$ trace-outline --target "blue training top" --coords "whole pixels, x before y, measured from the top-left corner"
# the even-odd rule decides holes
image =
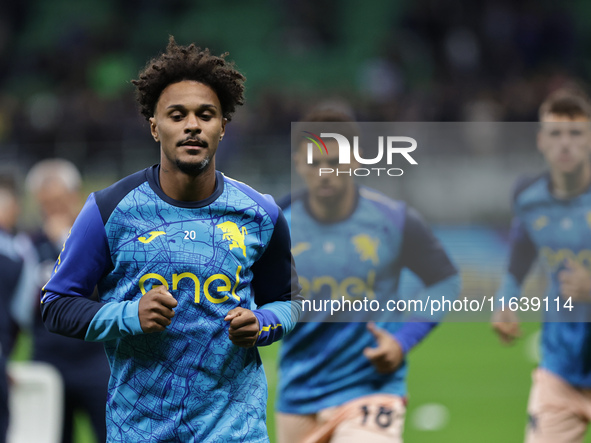
[[[175,201],[163,193],[158,180],[159,166],[153,166],[130,176],[104,190],[91,194],[77,219],[57,261],[53,275],[43,289],[43,319],[49,329],[65,335],[104,342],[111,369],[107,406],[108,440],[114,442],[182,441],[187,442],[267,442],[268,438],[265,425],[267,390],[262,364],[256,348],[246,349],[233,345],[228,338],[228,324],[223,317],[237,305],[249,309],[252,301],[261,308],[254,311],[261,325],[257,345],[269,345],[291,329],[298,317],[297,304],[290,301],[299,291],[291,254],[288,226],[281,212],[271,197],[262,195],[246,185],[216,173],[216,187],[211,197],[199,202]],[[155,285],[165,285],[178,302],[171,325],[163,332],[143,334],[138,315],[139,299]],[[97,284],[101,303],[87,300]]]
[[[360,300],[366,297],[371,300],[379,300],[383,307],[388,300],[397,300],[400,272],[404,266],[416,273],[426,286],[424,296],[444,297],[453,301],[459,294],[460,286],[457,271],[439,242],[417,212],[402,202],[393,200],[369,188],[361,187],[358,192],[355,209],[347,219],[336,223],[324,223],[315,219],[308,208],[306,193],[286,200],[284,211],[291,227],[293,246],[292,251],[305,298],[325,300],[338,299]],[[363,348],[376,346],[374,337],[366,328],[366,323],[332,323],[327,312],[323,320],[317,313],[312,318],[314,322],[298,323],[293,332],[284,339],[281,350],[280,375],[277,409],[282,413],[309,414],[363,396],[378,393],[406,395],[405,379],[407,370],[405,363],[392,374],[379,374],[363,353]],[[388,321],[376,323],[396,337],[405,353],[423,339],[437,323],[408,321],[396,312],[385,312]],[[358,319],[364,317],[364,312],[357,312]]]
[[[587,322],[591,320],[591,303],[572,302],[573,310],[564,309],[564,301],[561,297],[558,311],[554,299],[560,297],[559,272],[564,269],[566,258],[571,258],[591,270],[591,187],[579,195],[570,199],[558,199],[552,195],[550,177],[547,173],[533,179],[520,180],[517,184],[514,199],[514,218],[512,224],[510,244],[511,249],[508,269],[497,294],[497,298],[504,297],[506,307],[510,297],[520,297],[522,283],[538,255],[548,277],[548,282],[546,295],[549,301],[548,309],[542,304],[545,314],[541,340],[542,356],[540,366],[558,375],[574,386],[591,388],[591,325]]]

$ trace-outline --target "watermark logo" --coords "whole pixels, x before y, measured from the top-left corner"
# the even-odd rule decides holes
[[[339,165],[351,165],[351,152],[354,158],[360,165],[377,165],[385,159],[388,166],[393,165],[393,159],[395,155],[401,155],[410,165],[418,165],[417,161],[409,154],[417,149],[417,143],[414,138],[403,136],[378,136],[378,151],[374,158],[366,158],[362,157],[359,146],[359,136],[353,136],[353,148],[345,136],[338,133],[320,133],[320,136],[308,131],[302,131],[303,133],[310,134],[303,137],[309,140],[307,152],[307,164],[313,164],[313,151],[315,146],[319,149],[320,153],[328,155],[328,149],[322,138],[332,138],[338,143],[338,161]],[[331,168],[319,168],[319,175],[328,174],[365,176],[374,174],[379,176],[381,172],[391,176],[402,176],[403,170],[398,168],[372,167],[372,168],[337,169]]]
[[[320,142],[324,149],[324,153],[325,151],[328,156],[328,150],[325,144],[320,137],[313,133],[308,131],[301,131],[303,132],[311,135],[316,139],[310,138],[312,137],[304,136],[304,137],[309,140],[317,146],[320,151],[321,155],[323,152],[322,148],[318,142]],[[308,162],[310,165],[311,161],[311,146],[309,143],[308,156]]]

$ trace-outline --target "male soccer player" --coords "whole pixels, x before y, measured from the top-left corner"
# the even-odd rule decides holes
[[[591,250],[591,158],[591,105],[582,94],[560,90],[547,98],[541,106],[539,113],[541,123],[537,139],[537,145],[549,168],[549,172],[530,180],[520,181],[517,186],[513,202],[514,219],[512,225],[510,260],[507,272],[496,297],[504,299],[505,310],[496,310],[493,316],[493,327],[503,342],[510,342],[520,335],[517,315],[507,307],[511,297],[520,297],[521,286],[534,260],[539,255],[548,277],[548,307],[542,303],[545,314],[541,338],[542,357],[539,367],[534,372],[528,407],[529,421],[525,437],[528,443],[556,442],[582,442],[591,414],[591,327],[589,322],[591,311],[591,276],[588,269]],[[577,319],[585,322],[559,322],[566,319]],[[555,307],[559,296],[559,311]],[[572,315],[568,310],[572,304]]]
[[[400,272],[405,266],[416,273],[426,285],[426,295],[456,299],[460,286],[457,271],[440,244],[417,212],[401,201],[395,201],[367,187],[357,186],[350,175],[319,174],[319,168],[337,169],[339,152],[337,143],[329,138],[323,139],[327,150],[321,154],[314,149],[312,163],[308,164],[307,140],[302,137],[294,155],[297,171],[305,183],[305,191],[286,201],[284,212],[292,228],[293,253],[305,297],[310,299],[373,298],[384,302],[397,299]],[[281,349],[280,378],[277,406],[277,426],[280,443],[319,442],[401,442],[406,402],[406,372],[405,355],[433,329],[435,322],[382,323],[320,323],[321,317],[313,316],[314,322],[300,322],[284,341]],[[302,122],[316,122],[323,132],[338,133],[350,139],[358,133],[350,117],[337,111],[320,109],[310,113]]]
[[[32,331],[33,343],[33,360],[49,363],[59,371],[64,383],[64,404],[62,434],[62,443],[72,443],[74,414],[78,410],[85,411],[88,415],[99,443],[106,441],[105,406],[110,371],[103,347],[100,343],[92,343],[61,336],[48,332],[42,322],[39,307],[39,288],[45,284],[51,275],[56,260],[81,207],[81,187],[82,183],[79,171],[71,162],[63,159],[47,159],[35,164],[28,174],[26,182],[28,190],[34,198],[42,214],[42,225],[31,237],[38,260],[36,279],[37,291],[32,294],[34,298],[33,303],[21,304],[30,317],[28,321]]]
[[[297,321],[297,303],[290,300],[299,289],[292,261],[288,225],[273,199],[215,171],[215,152],[236,107],[243,103],[244,77],[229,62],[195,46],[178,46],[172,36],[166,52],[150,61],[134,82],[142,114],[148,119],[153,138],[160,143],[161,163],[136,173],[103,190],[91,194],[78,217],[58,259],[52,276],[43,290],[43,320],[50,330],[70,336],[104,342],[111,369],[107,405],[107,441],[244,442],[268,442],[265,419],[267,390],[265,376],[256,345],[266,345],[282,337]],[[97,284],[101,302],[88,300]],[[252,299],[260,309],[250,310]]]

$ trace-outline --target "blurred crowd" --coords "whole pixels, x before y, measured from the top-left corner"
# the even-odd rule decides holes
[[[0,293],[1,314],[0,337],[0,411],[7,401],[2,399],[4,367],[19,333],[24,333],[31,337],[32,345],[30,357],[34,362],[40,362],[55,369],[63,384],[63,404],[56,403],[53,407],[63,409],[59,416],[63,417],[62,425],[58,426],[61,443],[72,443],[74,435],[73,427],[75,414],[82,410],[88,414],[98,441],[106,441],[105,408],[107,384],[110,372],[102,344],[73,339],[50,333],[44,326],[41,318],[40,299],[41,289],[50,277],[72,225],[77,216],[84,198],[81,192],[82,181],[79,171],[71,162],[61,159],[47,159],[38,163],[28,172],[25,182],[26,193],[34,200],[40,221],[39,225],[28,230],[23,229],[19,219],[23,204],[24,193],[18,176],[7,171],[0,172],[0,253],[2,289]],[[4,442],[5,422],[6,415],[2,413],[0,417],[0,442]],[[12,387],[19,390],[18,381],[12,380]]]
[[[0,159],[11,158],[29,168],[36,160],[63,154],[82,167],[106,156],[116,162],[129,150],[150,144],[148,129],[136,111],[130,82],[149,55],[162,46],[168,34],[174,34],[181,43],[195,41],[218,52],[228,49],[247,74],[248,104],[235,118],[232,139],[228,142],[237,153],[269,153],[260,137],[281,140],[289,133],[291,123],[315,102],[336,97],[347,100],[361,121],[536,121],[537,104],[552,90],[585,77],[589,68],[583,56],[591,36],[582,22],[586,6],[583,1],[565,3],[501,0],[440,2],[433,0],[392,2],[378,1],[355,5],[334,0],[291,0],[280,2],[255,2],[247,8],[235,1],[207,6],[186,0],[162,1],[137,0],[126,2],[87,0],[81,2],[31,0],[6,4],[0,19]],[[265,47],[253,48],[249,34],[259,35]]]
[[[552,91],[568,84],[582,85],[591,72],[586,56],[591,42],[591,32],[584,21],[591,9],[584,0],[561,2],[524,0],[444,1],[433,0],[353,2],[318,0],[251,1],[246,6],[237,0],[205,4],[188,0],[79,0],[24,0],[3,4],[0,19],[0,164],[30,171],[26,187],[42,222],[27,238],[18,232],[16,224],[20,197],[15,184],[0,178],[0,231],[20,257],[14,261],[19,277],[30,284],[13,288],[19,303],[9,302],[15,312],[14,321],[34,335],[33,358],[56,365],[66,381],[66,420],[64,424],[64,442],[71,438],[72,412],[76,407],[88,410],[100,440],[104,440],[100,414],[104,414],[104,388],[108,370],[102,349],[90,346],[77,350],[48,335],[39,321],[38,296],[81,204],[81,181],[76,165],[85,174],[104,164],[120,176],[149,164],[146,145],[155,159],[158,151],[135,105],[131,79],[172,33],[182,45],[194,41],[218,53],[227,50],[247,76],[247,105],[237,113],[218,159],[220,163],[260,158],[275,165],[289,157],[289,126],[317,102],[328,101],[345,108],[360,121],[537,121],[538,104]],[[4,364],[15,332],[2,321],[0,366]],[[83,365],[72,364],[71,358],[88,352],[87,364],[103,371],[95,380],[86,380]],[[40,160],[63,156],[74,163],[51,163],[43,169],[32,169]],[[97,398],[87,403],[79,395],[85,382],[84,392],[95,392]],[[130,158],[141,162],[123,170]]]

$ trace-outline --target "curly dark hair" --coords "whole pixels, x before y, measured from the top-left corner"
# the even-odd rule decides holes
[[[154,114],[157,103],[162,92],[168,85],[185,80],[193,80],[207,85],[215,91],[221,104],[223,117],[229,121],[238,106],[244,104],[244,83],[246,79],[242,74],[235,69],[234,63],[224,60],[229,53],[225,53],[218,57],[211,54],[208,48],[203,50],[193,44],[186,46],[181,46],[176,43],[174,37],[170,36],[166,52],[150,60],[145,67],[139,74],[139,79],[131,81],[136,87],[136,98],[140,106],[140,112],[148,121]]]

